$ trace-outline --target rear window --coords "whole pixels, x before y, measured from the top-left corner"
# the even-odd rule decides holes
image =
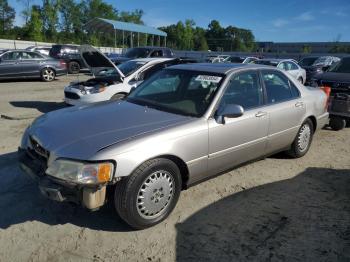
[[[53,45],[49,52],[50,56],[54,56],[58,54],[58,52],[59,54],[61,50],[61,46],[57,45]]]

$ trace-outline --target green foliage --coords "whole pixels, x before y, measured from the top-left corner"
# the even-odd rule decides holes
[[[312,49],[311,46],[307,45],[303,45],[302,52],[302,53],[307,54],[311,53]]]
[[[122,44],[122,35],[118,32],[115,42],[114,33],[92,32],[87,32],[83,30],[85,24],[92,19],[97,17],[134,23],[143,24],[142,18],[145,13],[139,9],[132,11],[119,11],[104,0],[42,0],[42,6],[30,4],[35,0],[16,0],[22,4],[24,12],[22,13],[26,22],[23,27],[13,27],[15,12],[13,8],[8,5],[7,0],[0,0],[0,35],[14,39],[54,42],[61,43],[74,43],[78,44],[87,43],[98,46],[112,46]],[[167,45],[172,48],[183,50],[200,50],[205,51],[209,50],[232,51],[256,51],[256,46],[254,36],[250,30],[229,26],[225,28],[220,25],[219,21],[215,20],[211,21],[206,29],[197,26],[193,20],[189,19],[159,29],[167,32]],[[153,39],[151,35],[139,34],[135,33],[133,37],[133,43],[142,45],[151,44]],[[129,33],[125,33],[125,43],[130,43],[132,37]],[[159,40],[156,36],[153,43],[158,44]]]
[[[25,26],[25,34],[27,38],[32,40],[33,41],[44,41],[42,32],[43,30],[43,23],[41,17],[41,10],[39,6],[32,6],[31,14],[27,24]]]
[[[215,51],[256,51],[256,45],[253,33],[250,30],[238,28],[230,26],[223,28],[217,20],[211,21],[207,29],[198,27],[194,28],[195,24],[193,20],[186,20],[184,23],[180,21],[175,25],[168,25],[170,26],[159,28],[168,33],[168,46],[176,49],[187,50],[207,50],[209,49]]]
[[[8,30],[9,30],[13,27],[13,23],[15,18],[15,9],[10,6],[9,5],[7,0],[0,0],[0,34],[1,36],[5,36],[6,35]]]

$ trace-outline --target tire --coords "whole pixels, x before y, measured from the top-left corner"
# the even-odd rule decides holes
[[[301,126],[292,144],[290,149],[287,152],[288,155],[294,158],[299,158],[304,156],[308,151],[311,145],[314,131],[313,124],[311,120],[307,119]]]
[[[349,128],[350,126],[350,120],[349,118],[346,122],[346,127]]]
[[[72,61],[68,63],[68,72],[71,74],[78,74],[80,71],[80,65],[79,63],[75,61]]]
[[[124,98],[125,98],[126,94],[122,93],[116,93],[118,94],[114,94],[111,98],[110,100],[120,100]]]
[[[159,158],[147,161],[138,167],[130,176],[126,177],[116,184],[114,199],[115,207],[120,217],[128,224],[135,229],[143,229],[157,224],[167,218],[174,208],[179,198],[182,184],[181,179],[181,175],[179,169],[175,163],[167,159]]]
[[[336,116],[333,116],[330,118],[329,125],[334,131],[338,131],[344,128],[345,128],[346,124],[346,120],[344,118]]]
[[[41,70],[41,75],[40,73],[42,81],[49,82],[50,82],[54,80],[55,80],[56,75],[55,71],[51,68],[45,68]]]

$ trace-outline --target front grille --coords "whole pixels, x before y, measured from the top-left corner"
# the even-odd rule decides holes
[[[78,94],[66,91],[64,93],[66,98],[71,99],[76,99],[74,100],[80,99],[80,96]]]
[[[30,164],[33,170],[35,170],[36,175],[43,176],[45,173],[46,168],[47,170],[47,164],[49,156],[49,151],[48,151],[41,146],[34,138],[30,136],[29,139],[31,145],[32,146],[27,148],[26,153],[26,154],[29,158],[31,163]]]

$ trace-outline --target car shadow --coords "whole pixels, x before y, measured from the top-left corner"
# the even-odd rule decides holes
[[[16,224],[20,224],[29,221],[39,221],[49,225],[68,224],[72,224],[80,227],[98,230],[117,232],[122,232],[131,231],[132,229],[120,219],[116,212],[112,203],[107,203],[104,207],[97,211],[92,212],[74,204],[54,202],[43,197],[40,193],[36,183],[19,169],[18,165],[17,152],[5,154],[0,156],[0,208],[1,212],[0,221],[0,231]]]
[[[177,261],[350,261],[350,170],[341,170],[321,168],[309,168],[294,178],[263,185],[240,192],[220,200],[204,208],[177,225],[176,254]]]
[[[9,102],[12,106],[16,107],[27,108],[37,109],[40,112],[44,113],[48,113],[48,112],[60,109],[67,107],[67,105],[63,102],[53,102],[33,101],[11,101]]]

